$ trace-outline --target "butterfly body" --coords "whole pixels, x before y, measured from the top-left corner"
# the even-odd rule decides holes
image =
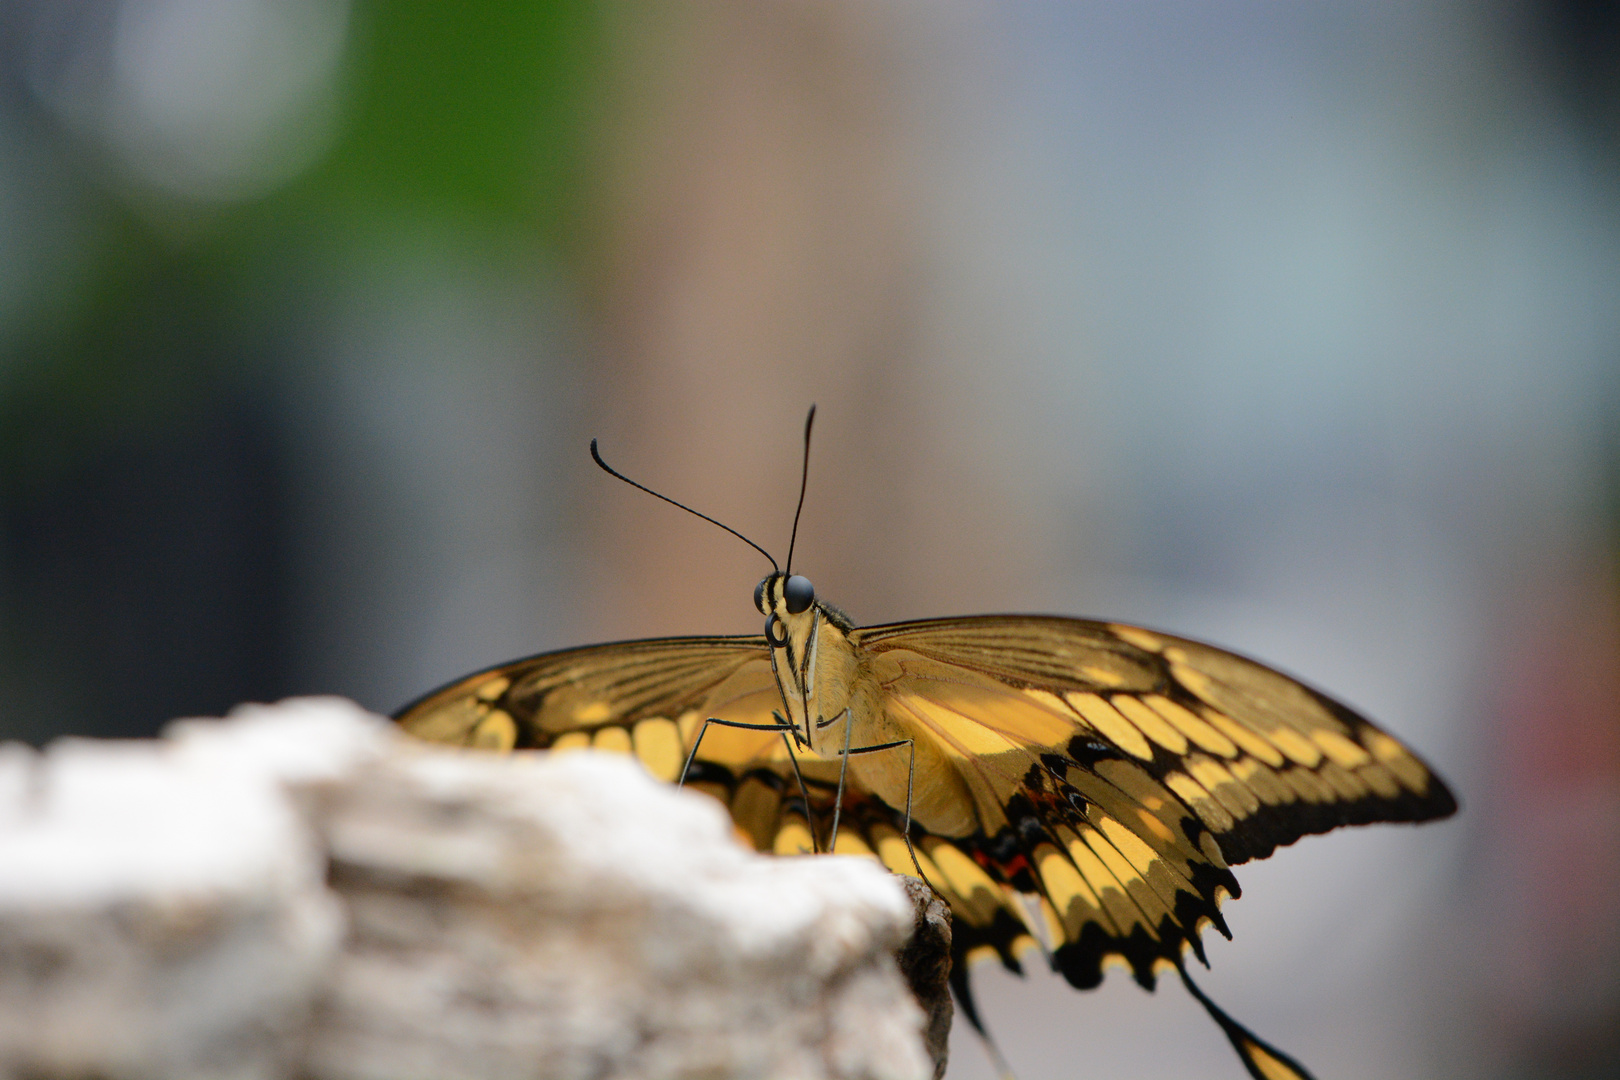
[[[858,631],[843,612],[814,598],[807,579],[778,572],[765,577],[756,590],[756,604],[766,616],[766,640],[783,708],[779,718],[790,728],[794,742],[823,762],[837,762],[854,777],[856,789],[866,791],[931,832],[948,836],[969,836],[977,825],[965,787],[955,781],[943,749],[887,706],[888,688],[903,675],[893,658],[861,651],[850,636]],[[800,596],[809,595],[808,605],[795,611],[783,587],[789,580],[802,583]],[[917,771],[932,779],[919,801],[914,795]],[[886,752],[866,753],[865,747],[888,747]]]

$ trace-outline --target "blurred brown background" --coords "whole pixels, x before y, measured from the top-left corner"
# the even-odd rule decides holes
[[[1206,986],[1226,1007],[1329,1079],[1620,1077],[1620,607],[1616,587],[1620,448],[1620,11],[1584,0],[1417,4],[513,3],[446,5],[358,0],[6,0],[0,4],[0,737],[145,736],[168,719],[296,693],[343,693],[383,712],[475,666],[593,639],[758,629],[750,598],[763,561],[738,541],[603,477],[585,454],[593,434],[611,463],[786,554],[804,409],[821,406],[797,565],[861,623],[995,609],[1101,614],[1205,637],[1274,662],[1368,711],[1430,756],[1464,799],[1457,821],[1314,838],[1249,871]],[[1179,988],[1149,998],[1117,974],[1090,995],[982,970],[985,1013],[1022,1078],[1236,1078],[1241,1066]],[[991,1075],[964,1026],[951,1076]]]

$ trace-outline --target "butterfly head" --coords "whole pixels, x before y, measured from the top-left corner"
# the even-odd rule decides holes
[[[771,666],[781,692],[787,721],[801,746],[815,747],[828,717],[835,717],[847,706],[847,673],[854,667],[854,654],[848,638],[854,626],[844,613],[817,598],[813,585],[806,577],[776,570],[761,581],[755,590],[755,605],[766,618],[764,631],[770,651]]]
[[[812,630],[816,604],[814,587],[807,577],[776,571],[762,579],[756,588],[754,597],[756,608],[766,616],[765,635],[773,649],[787,648],[791,640],[807,637]]]

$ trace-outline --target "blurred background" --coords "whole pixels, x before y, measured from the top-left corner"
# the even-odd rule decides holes
[[[1204,985],[1226,1008],[1329,1079],[1620,1077],[1620,9],[1594,0],[1141,4],[535,0],[458,5],[356,0],[0,0],[0,738],[152,735],[167,719],[290,694],[341,693],[383,712],[464,671],[545,649],[627,636],[759,631],[750,593],[765,567],[742,543],[602,476],[585,453],[593,435],[612,464],[783,552],[792,518],[804,409],[821,405],[797,565],[860,623],[981,611],[1082,612],[1171,629],[1267,659],[1376,716],[1438,766],[1465,803],[1454,822],[1313,838],[1247,871]],[[1177,986],[1148,998],[1119,972],[1090,995],[985,968],[978,972],[985,1014],[1022,1078],[1238,1078],[1221,1034]],[[992,1075],[962,1024],[951,1077]]]

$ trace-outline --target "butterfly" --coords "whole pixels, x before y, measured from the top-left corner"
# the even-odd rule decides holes
[[[1241,892],[1231,868],[1312,834],[1355,823],[1422,821],[1451,815],[1458,805],[1442,781],[1402,743],[1350,708],[1269,667],[1206,643],[1119,623],[1053,616],[987,615],[858,627],[792,568],[793,540],[785,567],[740,533],[624,476],[604,463],[593,439],[591,455],[606,472],[729,531],[767,557],[773,568],[753,592],[765,628],[761,636],[664,638],[587,646],[518,659],[459,679],[399,711],[403,729],[427,740],[496,751],[593,749],[634,755],[655,776],[704,791],[727,806],[740,836],[760,852],[862,854],[926,881],[953,911],[951,984],[965,1015],[991,1048],[967,978],[974,963],[993,957],[1015,972],[1041,956],[1076,988],[1096,987],[1109,964],[1122,964],[1150,991],[1161,973],[1173,970],[1226,1034],[1251,1075],[1261,1080],[1309,1078],[1303,1066],[1229,1017],[1187,975],[1188,952],[1207,965],[1200,935],[1210,927],[1231,937],[1219,906]],[[804,428],[806,477],[813,406]]]

